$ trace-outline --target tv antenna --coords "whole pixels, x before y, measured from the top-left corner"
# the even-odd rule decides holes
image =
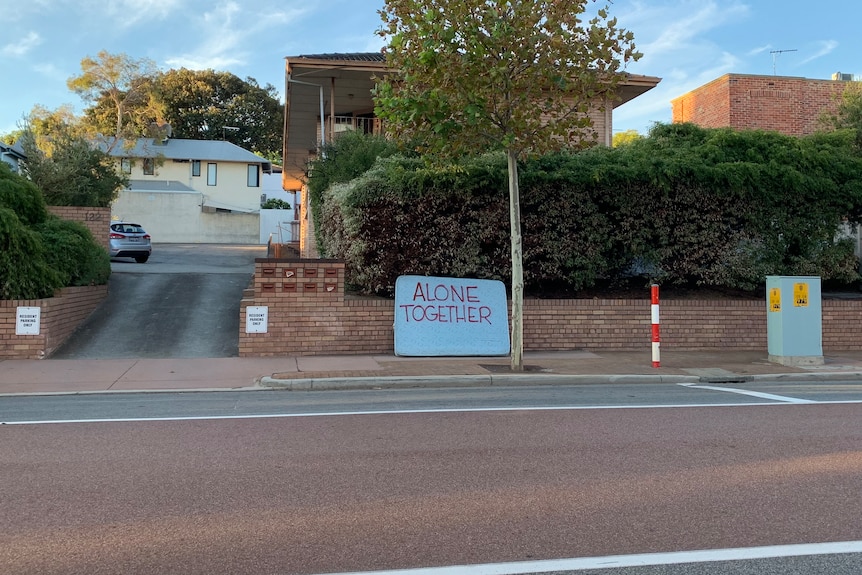
[[[777,56],[783,53],[790,52],[794,52],[799,51],[796,49],[786,49],[782,50],[773,50],[769,52],[772,54],[773,64],[773,75],[776,75],[776,62]]]

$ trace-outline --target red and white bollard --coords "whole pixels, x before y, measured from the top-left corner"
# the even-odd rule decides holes
[[[660,331],[659,308],[659,287],[656,283],[651,286],[651,312],[652,334],[652,365],[655,369],[660,367]]]

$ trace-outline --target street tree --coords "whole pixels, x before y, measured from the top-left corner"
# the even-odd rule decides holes
[[[124,126],[131,111],[138,109],[145,103],[149,101],[152,93],[152,82],[158,72],[155,62],[149,59],[134,59],[123,53],[114,55],[102,49],[95,59],[88,56],[81,60],[81,75],[68,78],[67,87],[87,101],[94,103],[104,98],[110,103],[114,119],[113,131],[114,142],[126,135]]]
[[[632,33],[618,26],[617,20],[609,15],[608,6],[594,6],[594,0],[388,0],[380,13],[383,23],[378,33],[389,41],[385,53],[393,73],[380,80],[375,90],[376,112],[392,135],[414,143],[419,150],[433,157],[449,158],[489,149],[504,149],[508,159],[512,270],[511,291],[512,303],[511,366],[514,371],[523,371],[523,277],[518,176],[518,159],[562,148],[581,148],[597,142],[589,111],[611,106],[619,84],[624,80],[624,64],[639,59]]]

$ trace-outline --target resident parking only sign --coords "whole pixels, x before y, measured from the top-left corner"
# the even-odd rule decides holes
[[[401,356],[493,356],[508,355],[510,348],[507,299],[504,285],[501,281],[421,276],[402,276],[397,279],[395,289],[395,354]]]
[[[40,335],[41,307],[30,307],[18,306],[16,316],[16,335]]]

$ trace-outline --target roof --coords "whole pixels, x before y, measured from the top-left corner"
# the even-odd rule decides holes
[[[270,164],[266,159],[227,141],[217,140],[169,139],[163,144],[157,143],[152,138],[143,138],[134,141],[134,145],[124,140],[117,143],[109,153],[114,157],[126,157],[139,158],[158,157],[174,160],[196,160]],[[107,147],[103,143],[101,148]]]
[[[306,55],[287,57],[288,60],[324,60],[350,62],[385,62],[385,55],[381,52],[366,52],[362,53],[329,53]]]
[[[129,181],[128,190],[136,192],[183,192],[187,193],[191,192],[200,193],[181,182],[174,180],[137,180],[133,179]]]
[[[26,154],[18,141],[11,145],[0,141],[0,149],[3,153],[15,156],[19,159],[26,159]]]

